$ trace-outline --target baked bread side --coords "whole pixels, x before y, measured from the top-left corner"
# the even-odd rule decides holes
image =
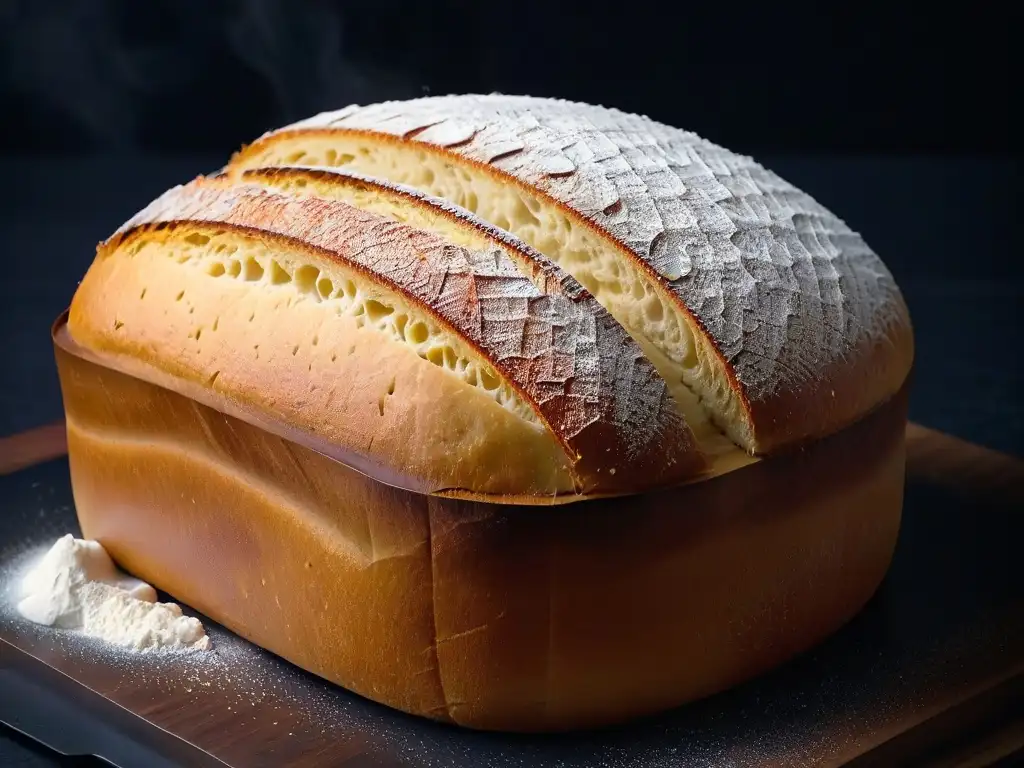
[[[751,453],[769,453],[836,431],[864,416],[895,393],[907,377],[914,354],[907,307],[886,267],[860,236],[812,198],[757,163],[685,131],[613,109],[541,98],[469,95],[345,107],[269,133],[234,157],[235,169],[279,165],[337,166],[409,185],[451,200],[526,241],[579,280],[635,337],[654,349],[647,353],[666,380],[689,387],[718,427]]]
[[[802,450],[764,460],[711,480],[633,497],[600,499],[542,510],[423,495],[388,487],[304,447],[178,394],[73,356],[58,347],[76,505],[84,535],[100,540],[122,567],[267,650],[367,698],[416,714],[475,728],[533,731],[599,727],[660,711],[729,687],[802,652],[844,624],[869,598],[885,574],[899,533],[906,398],[897,396],[857,424]]]
[[[474,251],[384,217],[317,196],[295,197],[214,177],[172,189],[133,218],[101,247],[71,306],[68,328],[75,341],[91,351],[143,364],[255,408],[389,468],[397,468],[422,478],[433,491],[522,499],[639,491],[699,476],[707,465],[660,377],[622,328],[571,279],[551,279],[540,289],[503,250]]]

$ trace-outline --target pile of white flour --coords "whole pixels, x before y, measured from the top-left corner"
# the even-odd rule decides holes
[[[163,650],[208,650],[211,643],[200,621],[196,618],[184,616],[180,607],[173,603],[158,603],[156,591],[149,585],[120,572],[99,542],[77,539],[69,533],[59,539],[27,573],[22,582],[22,598],[18,605],[19,614],[38,624],[74,630],[126,648],[142,651]]]

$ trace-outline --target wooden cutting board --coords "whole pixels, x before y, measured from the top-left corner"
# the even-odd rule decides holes
[[[725,694],[625,727],[595,733],[537,737],[475,733],[402,715],[329,685],[248,644],[204,618],[218,652],[204,662],[132,656],[89,644],[80,638],[28,625],[13,614],[5,593],[0,622],[0,719],[65,754],[98,754],[118,766],[207,765],[256,766],[505,766],[642,768],[729,765],[981,766],[1024,752],[1024,583],[1020,546],[1024,532],[1024,462],[912,424],[908,431],[908,482],[903,529],[891,571],[875,598],[855,620],[825,643],[770,674]],[[77,532],[60,424],[0,441],[0,572],[7,590],[20,560],[65,532]]]

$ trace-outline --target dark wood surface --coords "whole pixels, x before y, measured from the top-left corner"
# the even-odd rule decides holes
[[[79,723],[88,733],[60,728],[55,746],[70,754],[91,751],[90,740],[109,729],[103,749],[127,765],[173,764],[407,766],[524,764],[582,766],[602,759],[608,766],[699,765],[702,756],[758,764],[979,766],[1002,764],[1024,748],[1024,592],[1011,573],[1011,548],[997,544],[1019,534],[1024,462],[917,425],[908,426],[908,493],[906,525],[892,573],[864,614],[827,643],[757,682],[653,720],[584,737],[504,737],[443,727],[401,715],[324,684],[211,624],[211,635],[224,656],[211,664],[150,659],[139,663],[0,616],[0,687],[44,703],[55,693]],[[62,426],[56,424],[0,442],[0,475],[6,475],[5,497],[24,505],[31,536],[43,543],[74,525],[65,461],[45,461],[63,451]],[[23,731],[48,730],[24,714]],[[985,590],[980,602],[968,590]]]
[[[62,421],[42,426],[13,436],[0,437],[0,476],[12,473],[22,469],[63,455],[67,449],[65,426]]]

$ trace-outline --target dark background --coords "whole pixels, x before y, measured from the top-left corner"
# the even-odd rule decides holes
[[[683,127],[762,161],[837,212],[883,256],[908,299],[916,330],[917,355],[911,417],[923,423],[1007,452],[1024,455],[1020,322],[1023,299],[1019,155],[1014,138],[1020,135],[1011,10],[984,9],[981,5],[822,3],[802,10],[774,2],[537,2],[522,0],[306,2],[299,0],[0,0],[0,222],[5,250],[0,288],[0,332],[5,352],[0,372],[0,437],[60,418],[61,404],[48,338],[49,323],[65,308],[99,241],[164,188],[217,168],[238,145],[277,125],[350,103],[458,92],[524,93],[603,103]],[[0,733],[0,764],[49,765],[51,759]]]
[[[270,127],[347,104],[434,93],[495,91],[559,97],[612,105],[695,131],[742,152],[987,152],[1011,150],[1011,105],[1019,90],[1010,80],[1010,32],[1015,14],[983,3],[885,5],[824,3],[802,9],[777,2],[685,2],[622,0],[618,2],[386,0],[335,2],[284,0],[3,0],[0,4],[0,93],[4,106],[0,140],[9,152],[75,152],[132,148],[147,151],[211,150],[224,154]]]
[[[955,7],[843,4],[832,10],[788,8],[779,3],[535,2],[220,0],[0,0],[0,171],[0,218],[8,249],[0,301],[8,364],[0,373],[0,436],[61,417],[61,404],[47,337],[49,322],[66,306],[99,241],[164,188],[220,166],[233,150],[270,128],[348,103],[456,92],[501,92],[563,97],[619,107],[691,130],[762,161],[836,211],[883,256],[907,296],[918,333],[914,419],[1008,451],[1021,453],[1024,435],[1017,329],[1022,290],[1017,128],[1009,13],[964,3]]]

